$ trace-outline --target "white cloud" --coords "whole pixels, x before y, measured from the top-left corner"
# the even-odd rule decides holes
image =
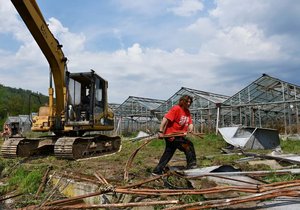
[[[212,53],[221,57],[225,57],[230,58],[248,60],[269,60],[276,59],[280,58],[280,47],[264,36],[263,31],[259,30],[256,26],[252,25],[246,25],[242,27],[237,27],[225,28],[219,31],[214,38],[206,43],[201,49],[205,52]]]
[[[16,13],[14,8],[10,1],[4,0],[0,0],[0,33],[8,33],[6,32],[16,31],[17,19],[14,13]]]
[[[82,30],[73,33],[72,26],[65,27],[58,18],[54,17],[48,20],[49,26],[52,32],[63,45],[63,51],[69,60],[68,67],[70,72],[76,72],[94,70],[109,82],[109,101],[122,103],[129,95],[153,98],[167,99],[183,86],[210,92],[229,94],[237,92],[241,88],[240,75],[250,74],[248,82],[257,78],[263,72],[271,75],[280,67],[297,69],[299,65],[299,43],[291,38],[288,34],[270,33],[272,27],[276,26],[277,21],[270,24],[269,15],[273,17],[283,14],[278,5],[273,6],[273,1],[247,0],[239,1],[235,0],[215,1],[217,7],[205,17],[206,11],[199,15],[199,11],[204,11],[204,4],[208,1],[181,1],[171,11],[182,16],[195,15],[190,18],[176,18],[169,22],[166,22],[174,16],[165,11],[179,1],[169,0],[163,1],[155,0],[147,1],[115,0],[123,10],[138,13],[149,12],[145,15],[158,15],[153,18],[141,16],[142,21],[137,18],[132,22],[133,16],[118,16],[117,20],[122,20],[116,24],[113,19],[109,19],[109,26],[95,24],[91,26],[86,22],[89,32]],[[0,49],[1,73],[6,77],[0,77],[0,83],[5,85],[38,91],[47,94],[48,82],[48,63],[22,21],[18,18],[16,13],[6,0],[0,0],[0,33],[14,37],[18,40],[18,50],[9,50]],[[102,31],[105,35],[109,45],[120,46],[120,48],[106,52],[101,50],[102,40],[97,40]],[[297,7],[298,3],[291,6],[286,3],[280,3],[282,8]],[[289,18],[288,12],[285,16],[285,24],[298,18]],[[86,46],[95,46],[92,51],[88,51]],[[291,31],[290,33],[297,37],[297,33]],[[113,38],[106,35],[111,33]],[[293,78],[297,78],[295,75],[291,74]],[[298,17],[295,12],[293,17]],[[92,39],[86,39],[93,35]],[[237,85],[232,81],[238,81]]]
[[[137,43],[135,43],[132,47],[128,48],[128,55],[130,58],[132,60],[136,62],[138,62],[143,61],[140,59],[142,59],[141,57],[142,53],[143,53],[141,48],[139,44]]]
[[[216,26],[212,21],[211,19],[204,17],[206,18],[200,18],[195,22],[186,27],[184,30],[186,33],[190,33],[195,34],[199,36],[203,39],[208,39],[212,38],[216,34],[217,30]]]
[[[163,0],[165,1],[157,0],[138,1],[136,0],[114,0],[116,6],[123,10],[127,10],[133,13],[146,15],[147,16],[154,16],[162,12],[166,5],[168,5],[174,0]]]
[[[185,17],[191,16],[195,14],[199,11],[203,10],[204,7],[201,1],[199,0],[181,0],[179,4],[175,7],[169,9],[169,11],[173,12],[175,15],[182,16],[187,16]]]
[[[3,34],[7,34],[11,33],[14,38],[19,41],[23,42],[27,42],[31,40],[32,40],[30,34],[26,28],[24,23],[20,23],[20,21],[18,18],[16,10],[13,6],[11,2],[6,0],[0,0],[0,35]]]
[[[215,81],[216,76],[212,70],[218,63],[217,57],[197,54],[192,55],[179,48],[171,52],[161,50],[152,48],[142,48],[140,44],[136,43],[127,49],[115,51],[114,53],[109,53],[99,52],[95,53],[87,52],[81,54],[69,55],[71,59],[69,66],[69,71],[74,72],[87,71],[93,69],[109,82],[109,100],[112,102],[120,102],[125,99],[130,95],[145,97],[165,99],[169,97],[170,92],[176,91],[183,86],[196,88],[201,82],[201,86],[204,90],[208,84]]]
[[[238,0],[227,0],[225,1],[221,0],[217,0],[215,1],[217,6],[214,10],[210,11],[210,15],[213,17],[218,19],[220,25],[224,27],[226,27],[235,25],[248,24],[252,24],[257,23],[257,20],[262,20],[262,16],[266,17],[267,19],[268,13],[267,13],[269,9],[270,9],[269,4],[274,2],[270,2],[269,0],[265,1],[257,0],[243,0],[243,3]]]
[[[59,41],[64,46],[63,50],[68,54],[75,53],[81,53],[84,49],[84,47],[86,39],[84,35],[82,33],[78,34],[77,34],[70,32],[68,28],[64,27],[60,21],[53,17],[51,19],[50,17],[48,22],[50,30],[53,34]]]

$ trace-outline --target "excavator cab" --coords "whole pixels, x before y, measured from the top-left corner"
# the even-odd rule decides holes
[[[98,75],[92,70],[91,72],[77,73],[69,73],[68,71],[66,77],[67,81],[66,83],[68,88],[67,101],[67,106],[65,126],[65,130],[83,131],[96,130],[114,130],[114,115],[112,111],[108,108],[107,95],[107,81],[102,78]]]

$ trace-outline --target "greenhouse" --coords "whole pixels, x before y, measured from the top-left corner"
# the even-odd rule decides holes
[[[264,73],[261,77],[222,103],[220,111],[220,126],[224,127],[225,126],[239,125],[255,127],[275,128],[282,134],[290,134],[299,133],[299,113],[300,91],[300,87],[296,85],[283,81],[265,74]]]
[[[192,114],[195,128],[195,131],[203,133],[204,132],[208,132],[215,128],[217,113],[216,115],[217,108],[222,102],[229,98],[229,96],[202,91],[189,88],[183,87],[178,91],[164,103],[158,107],[155,111],[155,113],[158,119],[161,119],[164,114],[174,105],[178,103],[180,97],[185,94],[189,95],[193,97],[193,102],[190,108],[191,114]]]
[[[181,96],[187,94],[193,97],[193,102],[190,109],[195,127],[195,132],[205,133],[218,132],[218,128],[223,127],[242,126],[277,129],[280,134],[293,134],[300,133],[299,122],[300,87],[265,74],[232,96],[229,96],[183,87],[179,90],[167,100],[162,100],[130,96],[120,105],[114,104],[110,105],[116,114],[116,125],[119,134],[135,132],[141,130],[152,133],[157,131],[161,120],[164,115],[173,105],[177,104]]]
[[[118,133],[126,134],[127,133],[131,133],[139,130],[143,130],[150,133],[155,132],[160,122],[154,114],[154,110],[163,103],[166,101],[162,100],[154,99],[132,96],[129,96],[124,102],[115,109],[116,121],[117,125],[116,126]]]

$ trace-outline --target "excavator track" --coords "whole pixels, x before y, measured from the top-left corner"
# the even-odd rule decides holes
[[[52,137],[34,138],[26,139],[28,138],[20,137],[12,137],[6,140],[5,140],[1,148],[1,156],[5,158],[27,157],[35,155],[38,155],[42,153],[51,153],[51,147],[53,147],[54,143],[56,139]],[[53,153],[53,149],[52,148],[52,153]]]
[[[17,156],[18,146],[20,142],[21,141],[25,139],[23,138],[8,138],[10,139],[6,139],[2,145],[1,150],[1,156],[5,158],[16,158]]]
[[[53,154],[57,157],[63,159],[80,159],[111,154],[119,151],[121,144],[121,138],[118,136],[112,137],[104,135],[95,135],[97,136],[77,137],[62,137],[57,139],[57,137],[46,137],[33,139],[29,139],[20,137],[10,138],[4,141],[1,150],[1,156],[5,158],[30,157],[31,156],[38,155]]]
[[[56,157],[64,159],[80,159],[98,156],[101,156],[107,154],[111,154],[119,151],[121,144],[121,140],[119,136],[112,137],[104,135],[95,135],[97,136],[79,137],[63,137],[59,138],[55,144],[54,149],[54,153]]]

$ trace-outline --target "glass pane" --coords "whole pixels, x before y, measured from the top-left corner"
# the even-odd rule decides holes
[[[81,98],[81,93],[80,95],[81,88],[81,84],[78,82],[70,78],[69,83],[69,100],[70,104],[75,105],[76,105],[80,104]]]
[[[101,82],[98,78],[96,81],[96,94],[95,92],[96,101],[98,102],[102,101],[102,96],[103,98],[102,93],[102,89]]]

